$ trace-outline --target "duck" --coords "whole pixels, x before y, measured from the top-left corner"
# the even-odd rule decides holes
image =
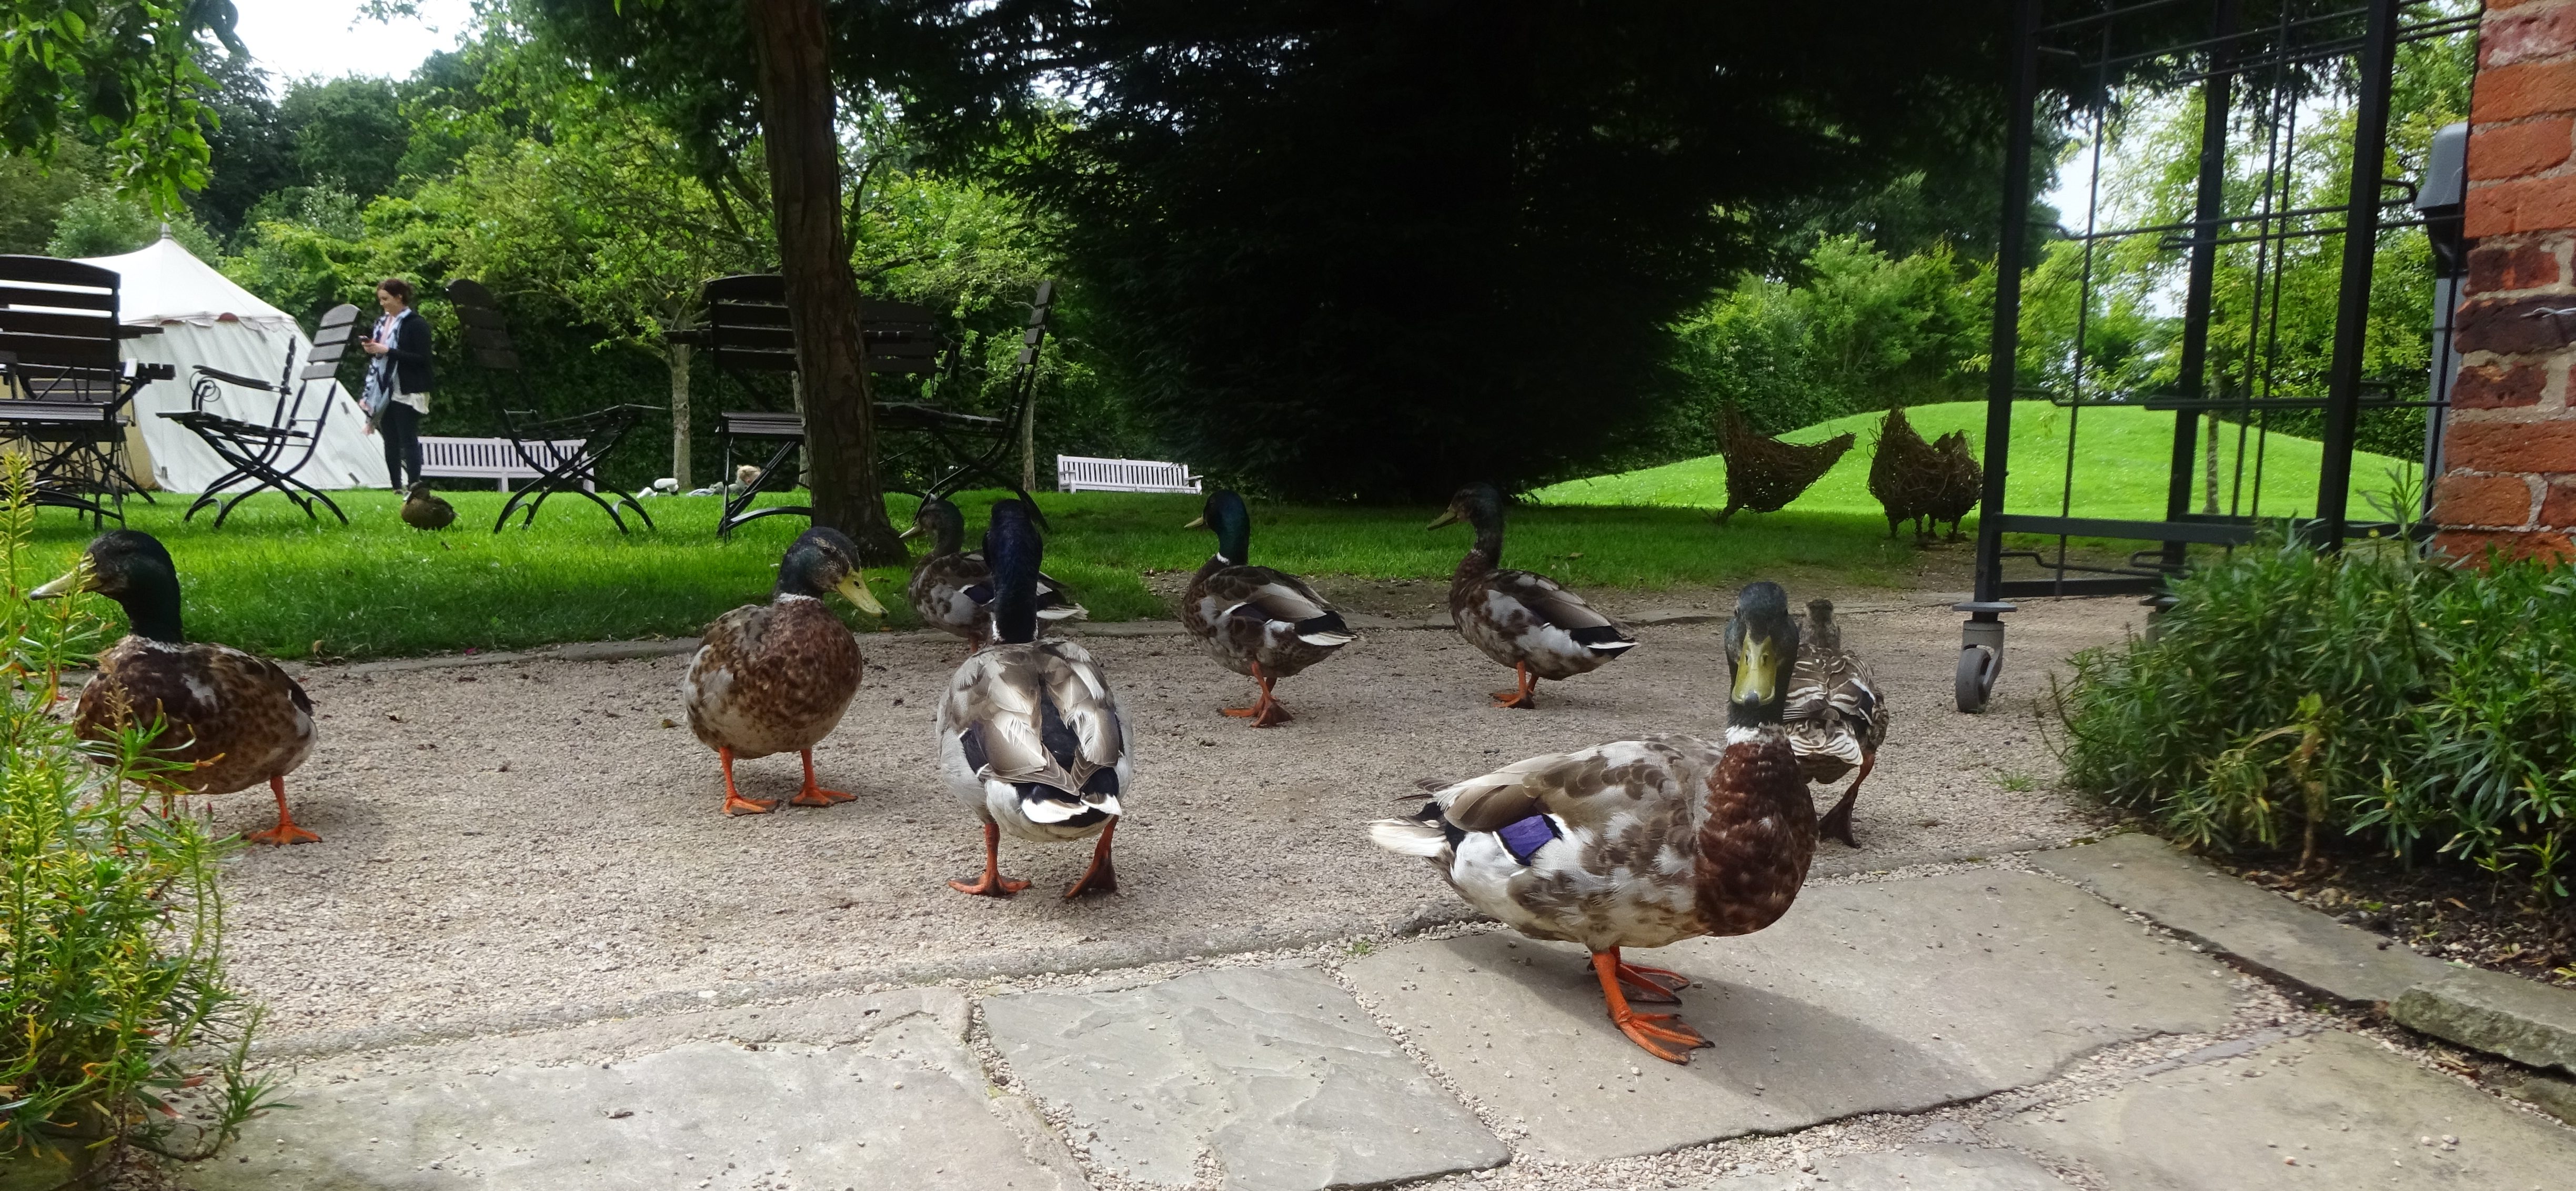
[[[1547,576],[1527,571],[1500,569],[1504,527],[1503,501],[1493,485],[1477,482],[1455,493],[1446,511],[1425,528],[1435,530],[1464,521],[1475,528],[1475,540],[1454,571],[1449,600],[1453,622],[1463,637],[1494,661],[1516,670],[1517,689],[1492,694],[1500,707],[1533,709],[1539,679],[1565,680],[1596,669],[1640,644],[1626,629]]]
[[[937,708],[936,725],[941,771],[952,792],[983,827],[984,867],[980,879],[950,881],[951,888],[970,895],[1006,897],[1029,888],[1030,882],[1004,877],[997,862],[1001,834],[1045,844],[1097,837],[1089,867],[1062,895],[1066,900],[1118,890],[1110,846],[1134,778],[1128,726],[1098,662],[1078,643],[1062,638],[1038,638],[1041,545],[1027,506],[1014,499],[994,504],[982,551],[992,566],[994,643],[974,653],[956,670]]]
[[[692,733],[719,756],[725,790],[724,815],[757,814],[772,812],[779,802],[744,798],[735,784],[733,762],[793,751],[801,756],[805,777],[792,805],[822,807],[853,800],[853,794],[819,787],[810,750],[837,726],[862,682],[865,662],[855,636],[824,603],[826,593],[837,593],[867,615],[883,618],[886,611],[866,588],[855,543],[836,530],[818,526],[798,536],[783,555],[771,601],[728,611],[708,626],[679,688]]]
[[[1790,740],[1808,782],[1830,784],[1857,769],[1859,774],[1818,824],[1819,835],[1858,848],[1851,824],[1858,790],[1869,774],[1889,725],[1889,709],[1875,686],[1870,668],[1842,643],[1831,599],[1811,599],[1784,714]]]
[[[1807,876],[1817,837],[1814,809],[1781,716],[1798,649],[1798,630],[1779,585],[1762,581],[1742,589],[1725,638],[1731,681],[1726,732],[1716,740],[1688,734],[1651,735],[1523,760],[1481,777],[1437,788],[1417,815],[1370,824],[1371,837],[1382,849],[1429,860],[1467,903],[1527,936],[1577,944],[1587,950],[1611,1020],[1632,1042],[1661,1060],[1681,1064],[1709,1041],[1675,1014],[1638,1012],[1630,1001],[1675,1004],[1690,981],[1676,972],[1626,962],[1624,949],[1659,947],[1694,937],[1743,935],[1767,928],[1791,908]]]
[[[451,504],[433,493],[425,482],[417,482],[408,489],[400,510],[400,517],[405,523],[422,530],[441,530],[453,523],[457,512]]]
[[[187,641],[183,633],[179,574],[164,544],[148,533],[120,528],[94,539],[72,572],[28,592],[31,598],[46,599],[92,591],[122,606],[131,631],[98,655],[94,677],[81,693],[72,718],[76,734],[91,741],[111,741],[136,720],[165,719],[157,753],[178,765],[160,776],[189,794],[222,795],[266,783],[275,799],[278,821],[267,830],[244,833],[251,842],[281,846],[319,841],[320,836],[294,823],[283,783],[311,754],[317,739],[314,705],[306,691],[274,661],[223,644]]]
[[[955,505],[940,496],[926,498],[916,510],[913,524],[899,536],[906,539],[927,534],[932,542],[932,550],[915,563],[906,588],[910,605],[925,623],[968,641],[971,649],[979,649],[990,639],[991,608],[994,598],[990,569],[981,552],[963,552],[963,517]],[[1042,630],[1056,623],[1087,618],[1087,610],[1072,598],[1059,581],[1042,573],[1037,578],[1037,614]]]
[[[1240,495],[1220,488],[1205,497],[1201,516],[1184,527],[1213,529],[1219,549],[1196,572],[1182,595],[1180,617],[1186,631],[1222,666],[1255,679],[1260,692],[1252,706],[1221,709],[1225,716],[1251,719],[1253,727],[1270,728],[1294,718],[1274,696],[1274,682],[1303,672],[1357,639],[1339,612],[1302,579],[1279,570],[1248,564],[1250,519]]]

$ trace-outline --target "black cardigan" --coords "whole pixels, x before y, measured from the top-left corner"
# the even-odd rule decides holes
[[[394,363],[401,390],[411,394],[427,394],[433,391],[432,334],[426,319],[413,310],[397,323],[395,341],[384,355]]]

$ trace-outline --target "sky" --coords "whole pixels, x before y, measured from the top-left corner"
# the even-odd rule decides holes
[[[235,30],[261,68],[267,70],[281,87],[288,80],[309,76],[335,77],[353,74],[395,78],[407,76],[431,53],[452,48],[473,20],[470,0],[417,0],[418,17],[378,22],[359,16],[353,0],[235,0],[239,18]]]

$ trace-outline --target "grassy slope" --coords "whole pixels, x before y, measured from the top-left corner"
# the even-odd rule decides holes
[[[2071,513],[2078,516],[2162,518],[2174,415],[2168,412],[2100,407],[2071,412],[2040,401],[2016,403],[2008,509],[2054,514],[2063,496],[2069,424],[2076,424],[2079,455]],[[1551,505],[1724,507],[1723,459],[1710,456],[1637,471],[1558,484],[1537,492],[1537,498]],[[1788,442],[1813,443],[1850,431],[1858,440],[1832,470],[1782,513],[1862,514],[1885,524],[1878,503],[1867,491],[1867,473],[1881,414],[1869,412],[1810,426],[1783,436]],[[2259,510],[2251,502],[2257,444],[2249,433],[2244,449],[2245,512],[2266,515],[2311,515],[2322,448],[2314,441],[2274,434],[2260,450],[2264,472],[2263,497]],[[1909,419],[1926,439],[1963,428],[1983,459],[1985,405],[1960,401],[1908,409]],[[2389,488],[2388,470],[2402,465],[2393,458],[2365,453],[2355,460],[2353,474],[2356,493]],[[2222,432],[2220,506],[2226,510],[2239,452],[2232,425]]]

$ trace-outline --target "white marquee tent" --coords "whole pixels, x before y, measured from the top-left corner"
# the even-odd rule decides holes
[[[198,493],[228,470],[223,461],[188,429],[158,414],[190,409],[195,364],[273,382],[280,376],[289,343],[301,367],[311,344],[293,318],[238,286],[165,235],[156,243],[133,253],[82,261],[120,273],[120,320],[128,325],[159,326],[161,333],[123,341],[125,359],[173,364],[176,378],[151,382],[137,394],[128,445],[136,478],[162,490]],[[337,383],[321,399],[331,407],[320,446],[295,477],[319,489],[380,486],[388,482],[379,439],[366,435],[364,410]],[[275,396],[219,384],[207,408],[228,417],[265,424],[275,415]],[[302,416],[313,417],[321,407],[309,396]]]

